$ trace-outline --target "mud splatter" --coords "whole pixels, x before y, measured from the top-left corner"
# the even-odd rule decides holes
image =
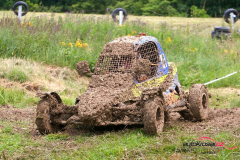
[[[81,61],[80,62],[76,64],[76,69],[79,75],[81,76],[85,76],[89,73],[91,73],[90,68],[89,70],[88,62],[85,60]]]
[[[136,78],[139,82],[143,82],[143,81],[147,80],[151,73],[150,68],[151,70],[151,62],[147,59],[138,59],[140,60],[135,60],[133,63],[132,72],[133,70],[133,77],[137,77]]]

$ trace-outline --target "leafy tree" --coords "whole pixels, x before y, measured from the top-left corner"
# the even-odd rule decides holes
[[[149,0],[149,3],[146,4],[143,9],[145,15],[150,15],[167,16],[177,16],[178,14],[177,10],[171,6],[171,1],[165,0]]]

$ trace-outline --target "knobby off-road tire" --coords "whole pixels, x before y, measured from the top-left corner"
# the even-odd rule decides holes
[[[163,100],[159,97],[154,97],[156,98],[151,98],[145,101],[144,108],[144,118],[143,116],[144,129],[145,133],[153,135],[155,134],[159,134],[163,131],[164,125],[164,105]]]
[[[29,9],[27,4],[25,2],[21,1],[17,2],[16,2],[13,7],[14,14],[15,13],[18,17],[18,14],[17,7],[21,5],[24,6],[25,10],[25,12],[23,12],[21,16],[22,16],[26,15]]]
[[[199,121],[205,120],[208,116],[209,110],[209,97],[207,89],[205,85],[201,84],[195,84],[190,87],[189,96],[188,98],[190,106],[190,110],[192,113],[194,118]]]
[[[37,106],[36,112],[36,122],[37,128],[41,134],[46,134],[55,133],[55,132],[59,131],[59,126],[51,123],[50,114],[51,105],[54,103],[51,98],[49,98],[47,96],[40,100]]]

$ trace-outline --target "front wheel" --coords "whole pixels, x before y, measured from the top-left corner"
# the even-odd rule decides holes
[[[36,112],[36,123],[38,131],[42,134],[48,134],[57,132],[59,129],[60,128],[56,125],[52,124],[51,119],[50,110],[52,102],[52,100],[48,97],[47,96],[40,100],[37,106]]]
[[[144,105],[144,118],[143,116],[144,129],[145,133],[150,134],[159,134],[163,131],[164,125],[164,105],[163,100],[159,97],[154,97],[156,98],[151,98],[146,101]]]
[[[190,110],[192,113],[195,119],[201,121],[207,119],[209,111],[209,97],[207,89],[205,85],[201,84],[196,84],[192,85],[189,92],[189,96],[188,98],[190,106]]]

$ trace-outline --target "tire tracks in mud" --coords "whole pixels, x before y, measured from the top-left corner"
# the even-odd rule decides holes
[[[222,131],[226,131],[226,130],[235,128],[236,129],[240,128],[240,107],[236,107],[234,108],[227,108],[223,109],[215,108],[211,108],[209,114],[208,119],[204,120],[205,121],[199,122],[200,121],[194,122],[185,120],[177,113],[170,113],[170,121],[165,124],[165,129],[166,133],[168,131],[170,127],[178,127],[192,131],[198,132],[207,130],[211,132]],[[37,130],[36,129],[35,120],[35,116],[36,106],[23,109],[15,108],[11,106],[0,106],[0,120],[4,122],[9,122],[13,124],[10,124],[14,127],[14,131],[20,130],[20,132],[22,128],[19,128],[18,122],[21,122],[25,124],[29,125],[29,131]],[[0,125],[0,128],[3,128],[5,126]],[[67,130],[71,130],[71,127],[68,127]],[[239,133],[240,135],[240,131],[239,129]]]
[[[222,109],[218,108],[212,108],[209,110],[209,114],[207,119],[201,122],[199,121],[194,122],[190,121],[187,121],[180,117],[181,116],[177,113],[171,113],[170,116],[171,117],[170,121],[166,126],[167,128],[172,127],[178,127],[193,131],[203,131],[207,130],[211,132],[220,131],[225,131],[229,129],[238,128],[240,128],[240,107],[236,107],[232,108],[226,108]]]

